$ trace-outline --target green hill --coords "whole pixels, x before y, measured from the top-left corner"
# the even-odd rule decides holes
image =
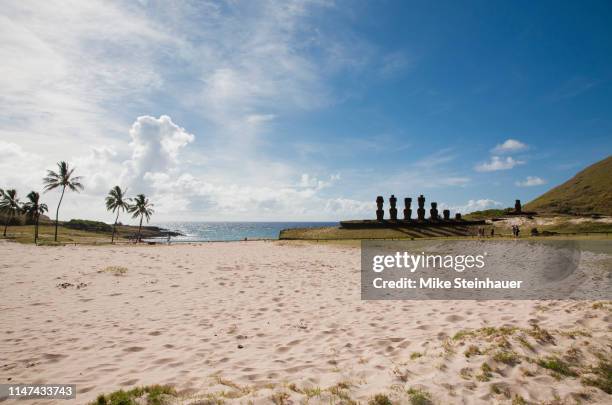
[[[536,211],[540,213],[550,213],[569,214],[588,215],[593,214],[612,215],[612,155],[586,168],[564,183],[552,189],[525,205],[524,210],[529,211]]]

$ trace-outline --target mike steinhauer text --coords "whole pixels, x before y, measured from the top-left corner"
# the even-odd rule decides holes
[[[375,255],[372,260],[372,270],[376,273],[380,273],[387,269],[400,269],[413,273],[418,269],[430,269],[453,270],[460,273],[468,269],[484,269],[486,253],[480,255],[434,255],[422,253],[415,255],[405,252],[397,252],[390,255]],[[380,276],[372,280],[373,287],[377,289],[505,289],[516,289],[521,288],[522,280],[494,280],[487,277],[483,279],[457,277],[452,280],[443,279],[438,277],[403,277],[393,280],[386,280]]]

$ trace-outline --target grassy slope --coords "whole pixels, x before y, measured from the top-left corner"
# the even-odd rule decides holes
[[[102,232],[94,232],[65,228],[60,226],[58,229],[58,238],[60,243],[83,243],[87,244],[102,243],[110,243],[110,235]],[[24,226],[9,226],[7,232],[7,239],[23,243],[33,243],[34,225],[26,225]],[[54,236],[54,226],[50,225],[41,225],[39,228],[39,244],[53,244]]]
[[[596,213],[606,215],[612,215],[612,155],[583,170],[566,182],[550,190],[541,196],[525,205],[525,210],[552,213],[579,214],[586,215]]]
[[[58,238],[60,243],[70,243],[91,244],[110,243],[111,237],[111,232],[99,232],[66,228],[60,225],[58,228]],[[34,225],[21,225],[19,226],[9,226],[7,232],[7,239],[23,243],[33,243]],[[54,225],[45,223],[39,226],[39,244],[54,244]],[[127,236],[136,234],[138,227],[122,225],[117,227],[117,233],[115,237],[115,241],[120,242],[127,242]],[[142,234],[143,238],[154,237],[159,235],[157,233],[143,227]],[[3,225],[0,229],[0,239],[4,228]]]

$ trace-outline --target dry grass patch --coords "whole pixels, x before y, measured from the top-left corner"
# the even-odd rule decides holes
[[[111,274],[115,276],[123,276],[127,275],[128,271],[129,270],[125,267],[121,266],[109,266],[97,272],[100,273],[107,273]]]

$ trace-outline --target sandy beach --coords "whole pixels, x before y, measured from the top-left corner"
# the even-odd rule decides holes
[[[176,403],[366,403],[381,392],[397,403],[409,403],[415,392],[427,392],[433,403],[514,403],[572,403],[610,403],[612,396],[583,381],[596,376],[591,368],[611,356],[610,302],[583,301],[361,301],[360,296],[360,250],[350,246],[306,244],[261,241],[160,246],[46,247],[0,242],[0,275],[2,282],[0,305],[0,379],[2,383],[76,383],[77,399],[69,401],[23,401],[19,403],[89,403],[99,394],[141,385],[172,384],[181,395]],[[592,260],[593,278],[606,277],[611,256],[595,253],[585,259]],[[553,356],[572,364],[572,373],[556,372],[538,362]],[[500,351],[517,355],[508,359],[498,355]]]

